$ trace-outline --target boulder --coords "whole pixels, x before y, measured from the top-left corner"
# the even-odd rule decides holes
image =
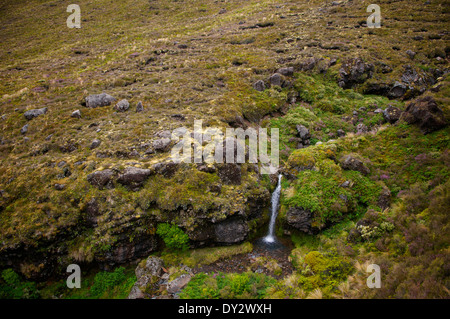
[[[296,127],[298,134],[298,135],[302,140],[303,141],[310,139],[311,137],[309,129],[302,125],[297,125]]]
[[[270,78],[270,84],[274,86],[282,86],[283,82],[283,79],[281,74],[279,73],[274,73]]]
[[[38,109],[34,109],[26,111],[24,114],[25,118],[28,120],[30,120],[34,118],[44,114],[46,113],[48,109],[46,107],[44,108]]]
[[[387,97],[395,99],[402,97],[406,93],[408,89],[406,85],[400,82],[396,81],[390,90]]]
[[[121,184],[127,186],[132,189],[135,190],[139,189],[152,173],[152,171],[148,169],[144,169],[133,167],[127,167],[124,172],[123,174],[119,175],[118,179],[116,180]]]
[[[173,176],[178,169],[178,164],[175,163],[171,161],[167,161],[169,162],[165,162],[157,163],[152,166],[152,170],[153,170],[157,173],[162,175],[167,178],[169,178],[173,177]]]
[[[346,134],[344,130],[340,129],[338,129],[337,132],[337,136],[340,137],[344,137]]]
[[[347,61],[343,63],[341,68],[339,71],[339,78],[338,83],[340,87],[347,89],[352,88],[354,85],[364,83],[367,79],[371,78],[374,72],[374,64],[365,63],[361,58],[354,58]]]
[[[366,125],[362,123],[361,123],[356,126],[356,133],[359,134],[363,134],[368,132],[368,129]]]
[[[64,184],[55,184],[54,186],[55,190],[61,191],[64,190],[66,185]]]
[[[350,155],[345,155],[340,162],[342,168],[346,170],[350,170],[359,171],[361,174],[366,175],[370,173],[370,170],[366,167],[362,161]]]
[[[114,109],[119,112],[126,112],[129,108],[130,107],[129,102],[125,99],[124,99],[120,101],[115,105]]]
[[[247,224],[241,219],[237,218],[233,218],[216,224],[214,228],[215,232],[215,241],[219,243],[228,244],[233,244],[241,242],[245,239],[247,235],[249,230]]]
[[[403,112],[400,118],[409,124],[414,124],[418,126],[426,134],[438,130],[446,126],[446,122],[443,111],[438,107],[434,99],[429,96],[425,96],[427,97],[420,98],[408,104],[404,113]]]
[[[146,297],[151,297],[159,288],[159,282],[163,273],[164,261],[158,257],[150,256],[147,260],[140,263],[136,269],[135,272],[137,280],[130,292],[128,299],[142,299]]]
[[[259,80],[253,84],[253,88],[258,91],[260,91],[260,92],[265,90],[266,89],[264,81],[260,80]]]
[[[20,131],[21,134],[25,134],[29,131],[28,130],[29,125],[27,124],[23,126]]]
[[[312,221],[313,213],[308,210],[302,209],[304,208],[295,207],[291,207],[286,214],[286,221],[288,225],[296,229],[309,234],[312,234],[312,229],[311,225]]]
[[[109,169],[104,169],[106,170],[97,171],[90,174],[87,177],[88,182],[92,185],[100,189],[104,187],[108,187],[106,188],[112,187],[112,179],[114,174],[113,170]]]
[[[378,199],[378,206],[383,209],[385,209],[389,208],[391,199],[391,194],[390,190],[386,187],[383,187],[383,188]]]
[[[90,149],[94,149],[100,146],[101,142],[99,139],[94,139],[91,144],[90,147]]]
[[[294,68],[292,67],[284,67],[279,69],[278,68],[277,73],[278,73],[284,76],[293,76],[294,72]]]
[[[139,101],[136,108],[136,112],[143,112],[144,110],[144,109],[143,105],[141,101]]]
[[[181,274],[181,275],[171,281],[167,284],[167,292],[171,294],[175,294],[180,292],[190,281],[192,277],[190,274]]]
[[[112,103],[116,101],[116,99],[110,95],[109,95],[105,93],[101,93],[103,94],[99,94],[91,95],[85,98],[85,103],[86,107],[93,108],[107,106],[111,105]]]
[[[72,112],[71,116],[72,118],[76,118],[80,119],[82,117],[81,115],[81,111],[79,110],[74,110],[76,111]]]
[[[400,119],[401,113],[402,113],[400,109],[389,105],[383,112],[383,116],[385,119],[387,121],[392,124],[396,122]]]
[[[153,141],[153,148],[155,151],[159,151],[162,152],[166,151],[171,143],[171,139],[169,138],[162,138]]]

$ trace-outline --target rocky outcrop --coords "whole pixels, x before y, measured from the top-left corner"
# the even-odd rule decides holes
[[[124,185],[135,191],[138,190],[152,173],[152,171],[148,169],[144,169],[133,167],[127,167],[124,172],[123,174],[119,175],[118,179],[117,180],[120,184]]]
[[[104,169],[106,170],[97,171],[90,174],[87,177],[88,182],[92,185],[100,189],[107,188],[112,188],[113,186],[113,181],[114,171],[110,169]]]
[[[139,264],[135,271],[136,276],[137,280],[130,292],[128,299],[141,299],[151,297],[156,293],[159,288],[159,284],[163,270],[164,264],[163,260],[157,257],[151,256],[144,261]]]
[[[296,129],[300,140],[298,142],[297,149],[303,148],[310,145],[310,141],[311,135],[309,129],[304,126],[299,124],[299,125],[296,126]]]
[[[80,119],[82,117],[81,112],[80,110],[76,110],[72,112],[71,116],[72,118],[76,118]]]
[[[215,241],[219,243],[226,244],[233,244],[238,243],[244,240],[248,234],[249,230],[247,224],[244,220],[236,218],[236,219],[233,218],[216,224],[214,228],[215,228]]]
[[[131,261],[140,258],[148,256],[152,252],[156,250],[158,246],[158,242],[156,236],[148,234],[143,234],[135,235],[131,239],[129,233],[125,232],[119,236],[117,241],[112,248],[106,252],[103,256],[96,256],[97,261],[106,266],[111,265],[123,264]]]
[[[46,114],[46,113],[48,109],[46,107],[44,108],[38,109],[34,109],[26,111],[24,114],[24,115],[27,120],[31,120],[34,118],[38,117],[38,116]]]
[[[398,121],[399,120],[402,113],[400,109],[396,107],[389,105],[383,112],[383,116],[387,122],[391,123],[392,124]]]
[[[370,173],[370,169],[366,167],[362,161],[350,155],[346,155],[341,159],[340,164],[343,169],[348,170],[359,171],[361,174],[366,175]]]
[[[126,112],[129,108],[130,107],[129,102],[125,99],[124,99],[120,101],[115,105],[114,109],[119,112]]]
[[[432,97],[428,96],[426,97],[420,98],[415,101],[408,104],[405,111],[400,118],[409,124],[414,124],[418,126],[425,134],[438,130],[446,126],[446,122],[443,111],[438,107],[435,101]]]
[[[95,108],[99,107],[108,106],[112,104],[112,103],[116,101],[116,99],[110,95],[109,95],[105,93],[101,93],[103,94],[99,94],[91,95],[85,98],[85,103],[86,107],[91,108]]]
[[[265,90],[266,88],[265,84],[263,80],[259,80],[253,84],[253,88],[256,90],[261,92]]]
[[[374,64],[365,63],[361,58],[354,58],[356,59],[351,59],[343,63],[341,68],[339,71],[339,78],[338,83],[340,87],[347,89],[352,88],[354,85],[364,83],[367,79],[371,78],[374,72]]]
[[[313,213],[309,211],[302,208],[296,207],[291,207],[286,214],[286,223],[291,227],[300,231],[310,234],[312,234],[312,225],[311,227],[312,221]]]

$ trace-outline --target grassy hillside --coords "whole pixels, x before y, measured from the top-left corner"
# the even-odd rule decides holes
[[[284,175],[277,236],[294,242],[289,261],[293,268],[289,276],[274,276],[277,262],[270,258],[253,261],[255,266],[239,274],[227,271],[219,276],[200,272],[194,276],[180,297],[315,298],[449,298],[449,161],[450,79],[448,73],[450,7],[448,1],[380,1],[382,28],[366,27],[368,1],[187,0],[77,1],[81,9],[81,29],[67,28],[67,0],[0,1],[0,269],[2,273],[0,297],[125,297],[136,279],[132,273],[137,263],[152,254],[163,258],[171,276],[179,275],[182,264],[195,269],[205,265],[194,257],[199,249],[209,249],[218,256],[206,265],[252,253],[242,247],[265,231],[276,176],[259,175],[258,166],[247,163],[235,166],[169,165],[170,147],[155,149],[166,132],[182,127],[193,129],[195,120],[203,120],[203,127],[279,128],[281,171]],[[83,291],[76,296],[61,289],[67,264],[80,263],[89,277],[84,285],[95,286],[95,272],[117,269],[120,280],[106,279],[109,275],[98,275],[98,281],[109,282],[95,294]],[[424,112],[414,123],[406,118],[411,104],[436,105],[435,122],[420,125]],[[381,265],[383,289],[368,289],[365,285],[367,264]],[[87,108],[86,97],[106,92],[117,100],[109,106]],[[136,184],[127,184],[122,177],[130,167],[148,171],[146,178]],[[101,186],[91,182],[92,173],[111,172],[110,180]],[[165,223],[173,224],[179,237],[165,237],[158,229]],[[365,169],[349,169],[344,162],[347,155],[359,160]],[[131,106],[125,113],[114,109],[116,102],[126,98]],[[404,116],[393,120],[382,113],[391,106]],[[47,112],[28,121],[26,111],[47,108]],[[282,68],[294,68],[282,75],[277,86],[271,76]],[[309,130],[307,141],[299,137],[298,124]],[[254,83],[264,80],[265,90],[256,90]],[[241,247],[227,253],[222,246]],[[135,112],[138,102],[142,103],[144,112]],[[251,273],[258,267],[264,268],[264,274]],[[298,218],[308,214],[306,226]],[[187,245],[188,251],[172,250]],[[70,116],[79,109],[82,117]],[[224,287],[240,286],[228,292]]]

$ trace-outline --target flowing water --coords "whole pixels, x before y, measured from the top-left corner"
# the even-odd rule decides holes
[[[263,239],[264,242],[269,243],[274,243],[276,242],[276,238],[274,232],[275,225],[277,216],[278,214],[279,202],[281,190],[281,180],[282,176],[281,173],[278,177],[278,183],[276,188],[272,195],[271,202],[272,207],[271,216],[268,233]]]

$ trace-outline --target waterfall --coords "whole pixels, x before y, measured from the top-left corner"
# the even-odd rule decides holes
[[[281,180],[282,176],[281,173],[278,177],[278,183],[276,188],[272,195],[271,202],[272,206],[271,217],[270,221],[268,234],[264,237],[264,241],[268,243],[272,243],[276,241],[275,240],[274,229],[278,212],[279,201],[281,190]]]

